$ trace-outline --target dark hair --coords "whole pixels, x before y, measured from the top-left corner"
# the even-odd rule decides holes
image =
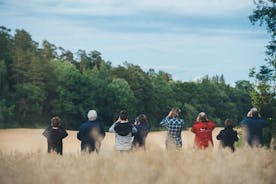
[[[226,119],[224,123],[225,128],[230,127],[234,126],[233,125],[233,121],[230,119]]]
[[[61,125],[61,121],[59,117],[57,116],[56,116],[51,119],[51,123],[53,127],[59,127]]]
[[[147,116],[144,114],[142,114],[138,116],[138,121],[141,123],[147,123]]]
[[[119,117],[120,115],[120,119],[124,121],[128,119],[128,112],[125,110],[123,110],[121,111]]]

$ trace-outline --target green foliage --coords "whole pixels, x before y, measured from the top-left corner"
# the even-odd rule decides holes
[[[253,2],[256,4],[256,8],[253,12],[253,13],[249,18],[252,24],[259,23],[259,24],[261,27],[264,23],[267,30],[267,31],[271,36],[271,41],[270,41],[268,46],[267,47],[267,54],[275,58],[276,44],[275,38],[276,34],[276,1],[274,0],[257,0]]]
[[[15,85],[15,88],[16,92],[15,97],[16,102],[17,122],[18,122],[23,126],[30,121],[34,120],[33,118],[42,114],[42,106],[44,99],[44,95],[42,90],[38,87],[30,83],[19,83]]]
[[[60,116],[65,127],[71,129],[77,129],[81,123],[87,119],[86,114],[89,109],[94,109],[98,111],[99,119],[107,127],[117,118],[120,110],[127,109],[130,116],[130,121],[134,121],[135,117],[143,113],[147,115],[152,129],[158,129],[160,120],[165,117],[172,107],[178,107],[182,109],[182,117],[185,121],[187,127],[192,125],[199,111],[205,111],[213,121],[220,125],[228,117],[240,121],[251,105],[251,100],[249,94],[250,84],[246,81],[238,82],[236,86],[232,87],[226,84],[223,76],[206,77],[196,82],[188,82],[174,81],[170,74],[162,71],[156,72],[152,69],[147,72],[143,71],[140,66],[134,65],[126,62],[121,66],[113,67],[111,63],[103,60],[100,52],[94,50],[90,52],[79,50],[76,55],[69,51],[54,45],[45,40],[40,47],[25,30],[16,30],[15,35],[11,34],[7,28],[1,27],[0,32],[0,80],[1,91],[0,96],[0,127],[40,127],[47,126],[51,117],[55,115]]]
[[[53,72],[56,80],[53,89],[52,93],[56,96],[50,102],[50,108],[51,114],[61,116],[64,121],[66,126],[73,128],[78,128],[80,122],[85,120],[84,118],[86,115],[88,109],[95,107],[95,103],[94,101],[95,95],[93,89],[93,83],[87,75],[82,75],[78,69],[72,64],[68,62],[62,62],[58,60],[52,61],[50,63],[54,69]]]
[[[134,103],[135,105],[135,98],[133,93],[128,83],[125,79],[114,79],[107,87],[107,103],[108,109],[105,113],[110,113],[111,116],[117,118],[118,115],[120,110],[124,109],[128,111],[130,116],[131,121],[132,120],[136,117],[135,116],[136,113]],[[113,119],[109,119],[112,120],[107,123],[111,124]]]
[[[256,8],[253,13],[249,18],[252,24],[259,23],[260,26],[265,25],[267,31],[271,36],[271,40],[267,46],[267,52],[266,65],[260,66],[259,70],[254,69],[256,68],[251,69],[249,76],[253,79],[253,83],[251,92],[252,102],[254,106],[258,107],[261,112],[262,116],[268,119],[271,123],[271,127],[265,130],[265,143],[269,146],[271,136],[272,137],[276,138],[276,109],[275,107],[276,101],[276,43],[275,39],[276,33],[276,0],[258,0],[253,2],[255,2]]]
[[[14,122],[12,120],[14,119],[13,115],[14,117],[14,110],[15,106],[14,105],[10,105],[4,100],[6,99],[1,99],[0,102],[0,128],[12,127]],[[3,123],[4,122],[7,121],[11,124],[8,125]]]
[[[270,144],[271,136],[276,137],[276,130],[275,132],[276,126],[276,110],[275,105],[276,101],[275,96],[276,96],[275,89],[275,83],[276,85],[275,76],[275,70],[270,69],[268,66],[264,65],[265,66],[261,66],[259,71],[257,73],[253,68],[250,73],[250,77],[254,80],[252,85],[253,87],[250,94],[251,94],[252,101],[253,105],[259,109],[262,116],[266,118],[267,120],[271,122],[271,127],[265,130],[264,137],[265,144],[268,145]]]

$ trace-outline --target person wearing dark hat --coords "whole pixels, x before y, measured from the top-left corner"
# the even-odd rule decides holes
[[[81,151],[91,153],[95,151],[98,153],[99,153],[101,145],[101,141],[103,140],[105,136],[105,132],[102,126],[97,120],[97,112],[94,110],[90,110],[88,113],[87,118],[88,116],[88,121],[84,123],[80,126],[79,131],[77,135],[77,137],[81,142]]]
[[[63,153],[63,144],[62,140],[66,137],[68,136],[68,134],[65,129],[61,126],[61,121],[59,117],[56,116],[51,119],[51,123],[49,127],[43,132],[43,135],[47,138],[48,148],[48,153],[55,152],[58,154],[62,155]]]

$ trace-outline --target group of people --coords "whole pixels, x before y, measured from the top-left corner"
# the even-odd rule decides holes
[[[129,120],[127,110],[122,110],[119,115],[117,121],[113,123],[109,130],[109,132],[115,133],[115,147],[118,152],[127,152],[131,150],[135,147],[145,148],[146,140],[148,134],[150,130],[146,115],[142,114],[137,117],[133,125]],[[77,138],[81,141],[81,151],[91,153],[100,151],[101,143],[105,136],[105,132],[103,126],[97,119],[97,112],[91,109],[88,113],[88,121],[82,124],[81,125],[77,134]],[[167,129],[167,134],[165,144],[167,149],[178,149],[182,147],[182,142],[181,133],[184,126],[184,120],[180,118],[181,109],[177,108],[173,108],[165,118],[159,124]],[[195,134],[194,145],[196,149],[203,149],[214,146],[213,145],[212,133],[216,126],[215,123],[208,119],[206,112],[200,112],[191,130]],[[247,129],[247,143],[251,146],[258,145],[262,145],[263,141],[262,130],[270,124],[262,118],[256,108],[252,108],[248,113],[246,117],[242,120],[241,125]],[[55,152],[62,155],[62,140],[69,135],[61,125],[61,121],[59,117],[52,117],[50,126],[42,134],[47,138],[48,146],[48,152]],[[220,131],[216,138],[220,141],[223,148],[228,148],[233,151],[235,151],[235,142],[239,140],[237,131],[233,129],[233,123],[230,119],[226,119],[224,123],[224,129]]]

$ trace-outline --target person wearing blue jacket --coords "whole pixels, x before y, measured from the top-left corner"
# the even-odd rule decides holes
[[[136,119],[134,126],[137,130],[137,133],[134,133],[133,145],[134,147],[138,147],[145,148],[146,140],[148,134],[150,129],[148,124],[146,115],[144,114],[140,114]]]
[[[81,142],[81,151],[91,153],[95,151],[98,153],[100,149],[101,143],[105,136],[105,132],[102,126],[97,120],[97,112],[94,110],[90,110],[88,113],[88,121],[84,123],[80,126],[79,131],[77,135],[77,137]]]
[[[247,115],[247,117],[242,120],[241,125],[245,127],[247,130],[247,143],[251,146],[262,146],[263,144],[263,128],[267,127],[269,126],[269,122],[268,122],[262,118],[261,117],[257,109],[256,108],[252,108]]]

